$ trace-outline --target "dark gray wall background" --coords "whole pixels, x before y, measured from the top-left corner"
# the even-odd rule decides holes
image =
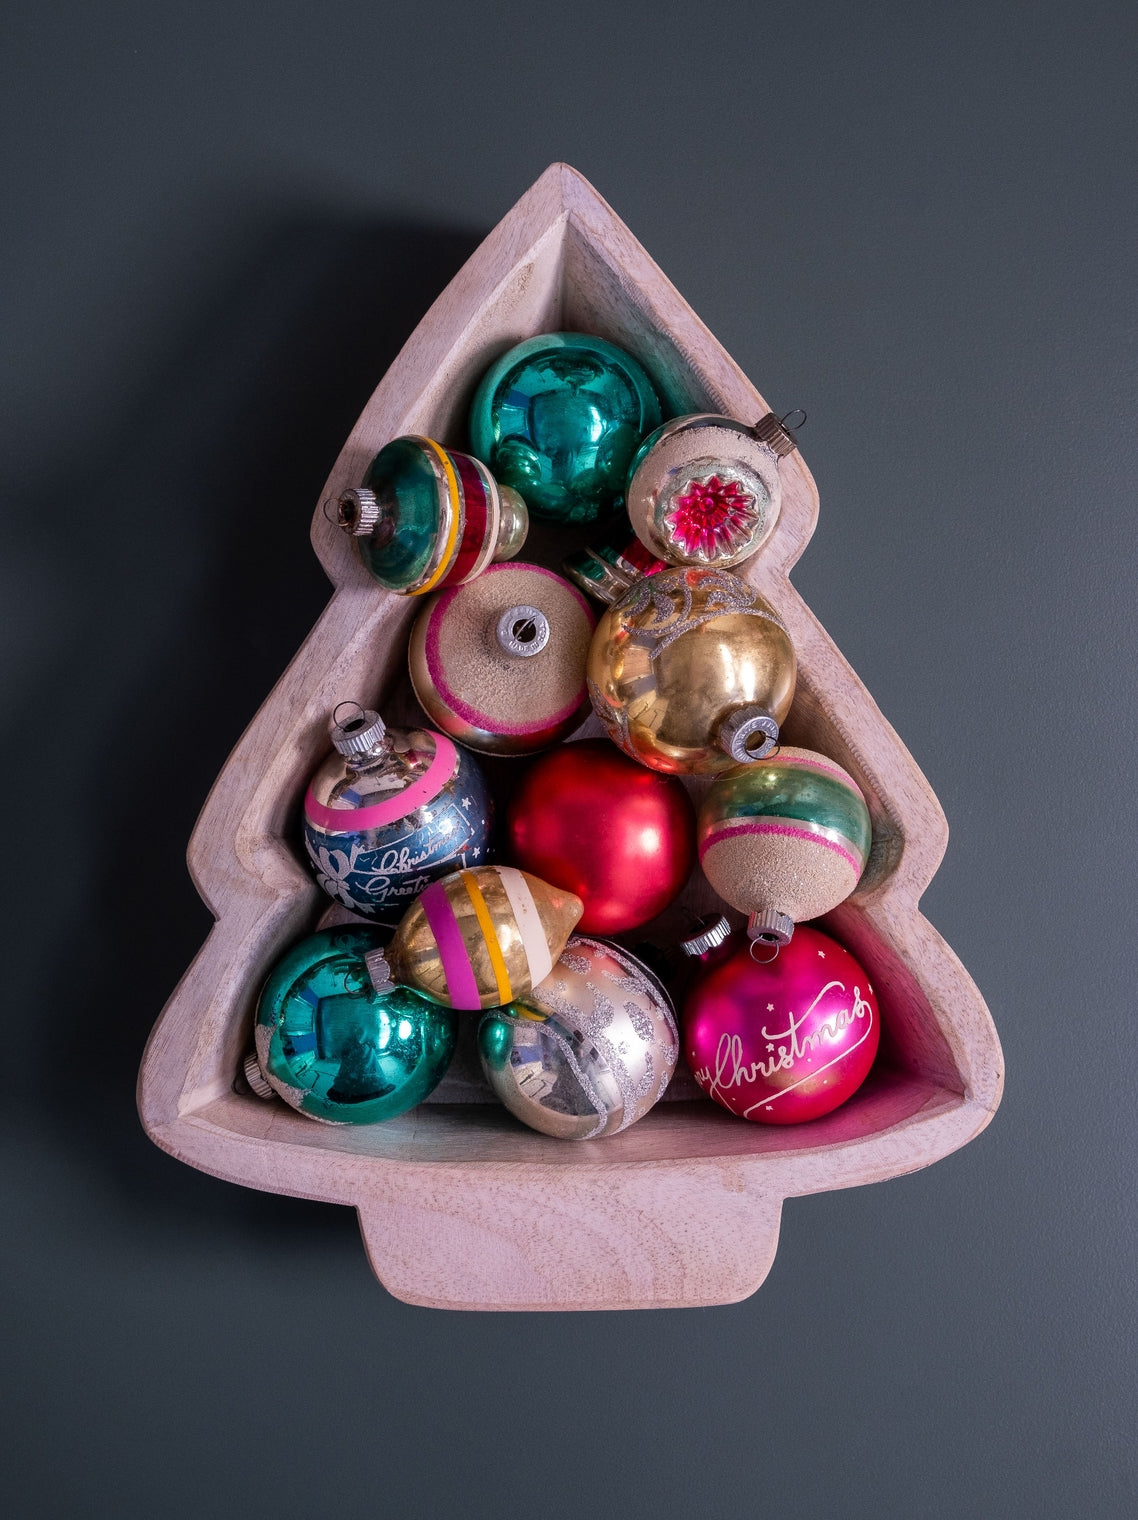
[[[169,4],[39,2],[10,21],[4,76],[3,484],[8,896],[3,1057],[3,1505],[12,1517],[438,1516],[1115,1517],[1135,1513],[1134,951],[1135,11],[1131,4],[604,5]],[[132,1102],[144,1036],[209,925],[182,865],[186,836],[225,754],[323,605],[328,590],[307,546],[307,518],[342,439],[401,340],[484,232],[555,157],[590,177],[776,407],[809,409],[802,445],[822,491],[821,524],[794,579],[931,778],[953,827],[948,856],[924,904],[988,997],[1007,1053],[1008,1091],[995,1123],[974,1145],[913,1178],[788,1203],[772,1275],[750,1302],[716,1310],[626,1315],[452,1316],[397,1304],[370,1277],[351,1212],[250,1193],[191,1172],[145,1141]]]

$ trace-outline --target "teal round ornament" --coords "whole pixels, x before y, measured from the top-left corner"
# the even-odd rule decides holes
[[[381,995],[373,986],[365,956],[384,947],[391,936],[379,927],[348,925],[320,930],[296,944],[273,966],[262,991],[255,1019],[256,1057],[261,1072],[273,1090],[300,1113],[333,1124],[370,1124],[393,1118],[420,1103],[442,1079],[453,1053],[457,1034],[457,1015],[401,987]]]
[[[499,481],[521,493],[532,516],[568,523],[591,522],[621,506],[630,462],[644,437],[662,423],[660,400],[644,368],[629,354],[603,338],[577,333],[551,333],[525,340],[500,357],[484,375],[473,401],[470,425],[473,454],[487,463]]]

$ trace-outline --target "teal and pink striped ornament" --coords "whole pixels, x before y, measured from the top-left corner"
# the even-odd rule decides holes
[[[773,757],[734,768],[715,779],[698,813],[699,861],[712,887],[729,905],[752,916],[751,936],[786,942],[795,923],[819,917],[838,905],[854,890],[865,866],[872,841],[870,816],[857,782],[839,765],[821,754],[802,748],[784,747]]]

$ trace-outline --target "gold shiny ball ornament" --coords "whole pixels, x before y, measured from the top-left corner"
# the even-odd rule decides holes
[[[500,1006],[522,997],[548,976],[584,910],[581,899],[516,868],[493,865],[461,870],[430,885],[404,915],[389,946],[368,959],[373,983],[382,992],[392,985],[403,985],[448,1008],[474,1010]]]
[[[655,770],[671,773],[714,774],[771,754],[794,695],[797,659],[788,633],[772,607],[748,584],[726,571],[689,567],[664,570],[639,582],[601,618],[589,649],[588,668],[589,697],[610,738],[628,755]]]
[[[556,573],[536,565],[517,562],[490,566],[476,581],[438,593],[429,599],[413,626],[408,653],[411,679],[417,698],[434,725],[468,748],[489,754],[518,755],[537,753],[569,735],[589,712],[584,666],[595,625],[595,613],[579,590]]]
[[[646,439],[632,462],[626,496],[627,513],[639,541],[654,555],[672,564],[726,568],[752,557],[769,538],[777,522],[781,504],[780,454],[793,451],[792,435],[779,425],[777,433],[718,415],[698,414],[671,419]]]

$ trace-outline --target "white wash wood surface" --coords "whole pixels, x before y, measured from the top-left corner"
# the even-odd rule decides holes
[[[315,510],[311,539],[335,589],[328,607],[240,740],[209,795],[188,849],[194,883],[218,921],[157,1022],[139,1072],[139,1112],[154,1142],[191,1165],[243,1185],[356,1206],[373,1270],[393,1294],[416,1304],[485,1309],[613,1308],[711,1304],[738,1300],[758,1288],[773,1261],[783,1198],[885,1179],[926,1166],[972,1139],[988,1123],[1001,1097],[1002,1061],[994,1026],[974,983],[917,906],[944,852],[948,831],[939,804],[911,757],[787,577],[813,531],[819,501],[811,475],[797,452],[782,461],[783,506],[775,534],[744,572],[785,618],[799,657],[799,687],[783,737],[829,753],[855,776],[868,797],[876,842],[862,885],[826,922],[865,964],[882,1003],[883,1045],[877,1069],[851,1102],[818,1122],[781,1129],[740,1122],[696,1094],[690,1079],[632,1129],[603,1141],[563,1143],[530,1132],[489,1101],[471,1064],[447,1077],[429,1103],[385,1125],[359,1129],[321,1125],[234,1088],[262,978],[288,943],[314,927],[327,905],[302,862],[297,819],[305,780],[327,748],[327,712],[343,696],[380,703],[395,722],[408,706],[404,649],[418,601],[383,592],[366,575],[350,541]],[[369,401],[333,470],[322,501],[361,481],[373,456],[392,436],[415,431],[464,447],[464,417],[476,381],[491,360],[517,341],[544,330],[582,330],[605,336],[638,355],[662,391],[666,414],[705,409],[752,421],[768,406],[599,195],[570,167],[554,164],[497,226],[430,309]],[[697,871],[682,900],[703,912],[715,900]],[[644,933],[675,943],[676,909]],[[541,530],[524,556],[541,558]]]

